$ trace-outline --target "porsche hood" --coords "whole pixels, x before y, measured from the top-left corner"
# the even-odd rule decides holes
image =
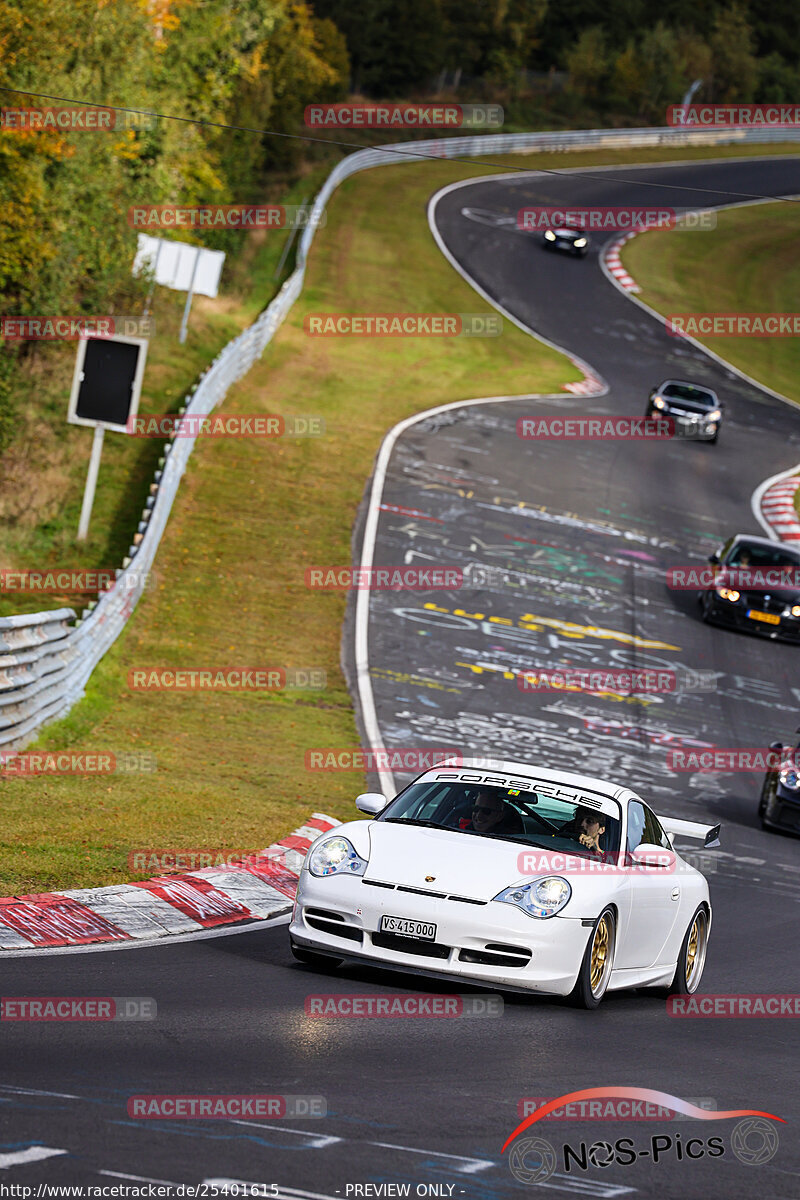
[[[576,910],[588,902],[590,909],[602,891],[615,890],[623,876],[613,874],[560,872],[551,868],[536,869],[536,865],[548,853],[530,845],[448,830],[373,821],[369,828],[370,848],[368,865],[364,877],[365,881],[388,884],[435,894],[489,902],[504,889],[520,882],[526,883],[547,875],[564,874],[573,889],[572,910],[563,915],[580,915]],[[524,857],[535,866],[527,870]]]

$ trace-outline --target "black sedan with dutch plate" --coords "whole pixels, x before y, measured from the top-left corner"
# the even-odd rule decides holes
[[[712,585],[701,591],[698,598],[704,621],[776,639],[800,642],[800,549],[764,538],[748,535],[734,535],[708,558],[714,568]]]

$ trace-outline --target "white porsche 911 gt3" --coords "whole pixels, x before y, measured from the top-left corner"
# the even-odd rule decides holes
[[[596,778],[507,761],[466,760],[429,769],[390,801],[375,792],[357,797],[356,806],[371,818],[345,823],[313,844],[301,871],[289,932],[292,952],[301,961],[319,966],[355,959],[402,970],[573,998],[579,1005],[595,1009],[607,990],[651,986],[686,995],[697,990],[703,971],[712,916],[706,879],[673,849],[674,836],[698,838],[707,846],[718,845],[719,827],[657,817],[636,793]]]

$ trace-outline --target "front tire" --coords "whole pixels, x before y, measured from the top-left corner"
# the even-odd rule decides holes
[[[695,913],[684,937],[679,955],[675,973],[669,991],[670,995],[690,995],[697,991],[701,980],[705,963],[709,928],[708,912],[701,906]]]
[[[616,941],[616,922],[613,910],[608,908],[603,911],[593,927],[586,949],[576,983],[570,998],[576,1006],[591,1010],[598,1007],[606,991],[613,966]]]

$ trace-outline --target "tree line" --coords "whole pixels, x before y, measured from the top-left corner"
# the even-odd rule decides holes
[[[356,6],[349,0],[311,0],[316,14],[330,19],[345,36],[351,63],[352,90],[387,98],[428,86],[441,73],[514,89],[522,71],[568,71],[571,94],[592,102],[597,110],[640,116],[646,120],[663,120],[663,102],[678,103],[689,83],[702,78],[701,98],[713,101],[795,101],[800,83],[800,7],[795,0],[672,0],[668,6],[660,0],[479,0],[364,0]]]

